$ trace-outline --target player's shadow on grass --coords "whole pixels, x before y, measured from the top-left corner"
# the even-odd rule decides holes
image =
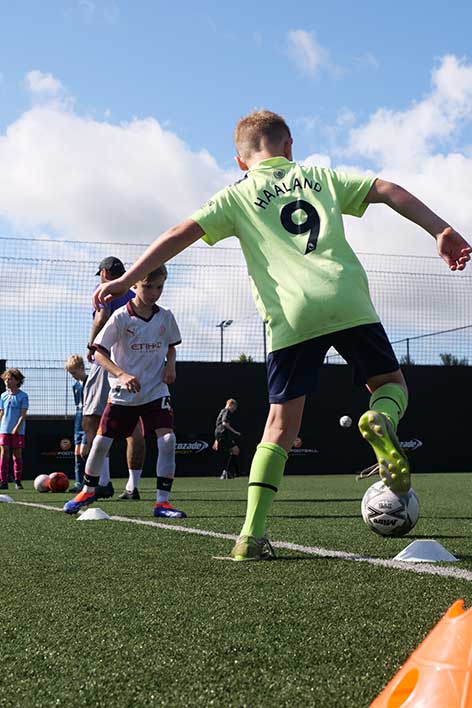
[[[433,533],[435,534],[412,534],[407,537],[412,538],[420,540],[421,539],[430,539],[434,536],[434,540],[439,539],[466,539],[470,538],[470,535],[459,535],[439,534]]]
[[[209,503],[207,502],[216,503],[224,503],[243,502],[247,502],[247,497],[241,499],[231,498],[219,499],[215,499],[208,497],[198,498],[180,497],[180,493],[172,498],[172,502],[180,501],[185,502],[200,502]]]
[[[459,561],[468,561],[472,560],[472,555],[468,555],[458,554],[457,559]]]
[[[278,504],[283,503],[349,503],[353,502],[357,503],[361,501],[361,497],[354,498],[340,498],[318,499],[275,499],[274,502]]]
[[[274,518],[279,519],[294,519],[292,520],[301,519],[358,519],[360,516],[360,514],[307,514],[303,515],[293,514],[274,514]]]
[[[305,520],[308,519],[358,519],[360,514],[342,514],[338,515],[320,514],[306,514],[302,515],[290,514],[285,515],[281,514],[276,514],[273,518],[278,519]],[[245,519],[245,514],[224,513],[220,514],[215,514],[215,513],[206,515],[196,513],[198,514],[190,514],[187,518],[188,521],[220,518],[221,519]],[[126,516],[126,518],[143,519],[143,514],[138,513],[132,514],[131,513],[123,514],[116,513],[115,516]],[[163,520],[152,516],[149,517],[145,516],[144,520],[162,521]],[[177,519],[177,521],[182,521],[181,519]]]
[[[216,519],[214,518],[221,519],[245,519],[245,514],[219,514],[221,515],[215,514],[204,515],[196,514],[192,514],[187,517],[189,521],[195,520],[208,519]]]
[[[210,514],[206,515],[194,514],[188,514],[190,515],[184,518],[176,518],[170,519],[169,525],[171,527],[173,523],[180,523],[184,521],[193,522],[191,521],[206,519],[245,519],[245,514]],[[145,521],[165,522],[167,518],[161,517],[155,517],[151,514],[141,513],[115,513],[110,516],[119,516],[128,519],[137,519]]]
[[[321,556],[311,555],[290,556],[288,555],[278,555],[277,553],[276,557],[269,562],[283,562],[306,561],[316,561],[325,560]],[[278,550],[276,548],[276,554]]]
[[[439,520],[454,521],[472,521],[472,515],[468,516],[458,516],[454,515],[446,516],[427,515],[421,514],[421,519],[431,519],[435,521]]]
[[[275,499],[273,504],[290,503],[310,503],[314,504],[321,503],[360,503],[361,499],[359,496],[355,498],[351,498],[341,499],[337,498],[329,499]],[[189,502],[187,501],[203,502],[220,503],[247,502],[247,497],[239,499],[237,498],[230,498],[226,497],[222,499],[216,499],[204,496],[196,498],[183,496],[184,492],[179,492],[179,494],[173,497],[173,501],[182,501]],[[147,501],[143,496],[141,500]]]

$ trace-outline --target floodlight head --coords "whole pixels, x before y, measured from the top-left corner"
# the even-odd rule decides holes
[[[226,327],[230,326],[233,322],[233,321],[231,318],[230,320],[226,320],[224,324],[225,328]]]

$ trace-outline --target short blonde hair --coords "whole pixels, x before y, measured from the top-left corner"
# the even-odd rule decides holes
[[[1,374],[1,378],[6,382],[6,379],[10,376],[16,379],[19,388],[24,383],[25,377],[22,373],[18,368],[9,368]]]
[[[70,371],[80,367],[85,368],[84,360],[82,356],[78,354],[72,354],[67,360],[64,367],[66,371],[70,372]]]
[[[277,114],[267,110],[256,110],[239,120],[235,128],[234,135],[234,142],[239,155],[244,159],[250,156],[252,153],[260,151],[263,138],[273,147],[277,147],[283,143],[287,138],[291,138],[290,130],[283,117]]]

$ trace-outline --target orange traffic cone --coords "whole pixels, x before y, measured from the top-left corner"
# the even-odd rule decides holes
[[[400,670],[376,699],[369,708],[472,708],[472,608],[464,612],[464,600],[457,600],[413,653]]]

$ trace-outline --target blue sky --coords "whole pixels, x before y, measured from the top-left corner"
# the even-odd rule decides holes
[[[295,159],[358,172],[369,172],[397,182],[411,190],[467,237],[472,237],[472,42],[472,3],[463,1],[335,2],[193,2],[97,0],[60,0],[4,2],[0,7],[0,237],[39,237],[43,243],[2,241],[6,274],[11,277],[8,256],[42,257],[44,245],[55,257],[82,263],[85,296],[71,293],[68,281],[52,286],[53,275],[30,262],[24,272],[35,285],[32,297],[45,297],[44,310],[53,322],[65,299],[89,316],[88,290],[104,241],[120,243],[115,252],[125,259],[136,256],[137,244],[149,243],[164,229],[190,215],[216,191],[238,177],[233,157],[232,131],[236,120],[258,106],[282,113],[293,129]],[[347,236],[358,253],[435,256],[434,240],[383,206],[371,206],[363,219],[346,218]],[[182,288],[182,302],[187,303],[189,290],[213,324],[229,316],[235,321],[226,336],[236,352],[248,348],[253,335],[242,331],[253,305],[243,311],[214,297],[214,282],[187,281]],[[430,291],[425,280],[418,280],[418,298],[424,297],[425,331],[440,330],[469,321],[467,301],[452,305],[432,279]],[[469,271],[450,275],[443,264],[418,258],[401,262],[403,270],[440,273],[451,279],[469,278]],[[193,264],[228,255],[203,247],[190,255]],[[388,311],[396,311],[399,288],[381,287]],[[404,330],[387,322],[395,336],[410,335],[411,322],[401,303]],[[13,276],[13,286],[4,276],[6,292],[11,298],[24,281]],[[392,261],[375,255],[375,273],[390,269]],[[60,246],[43,242],[57,238],[68,242]],[[211,324],[215,346],[219,347],[218,330]],[[86,342],[88,324],[77,339]],[[231,238],[223,246],[238,245]],[[89,249],[78,243],[91,240]],[[394,285],[402,277],[392,274]],[[63,338],[69,346],[73,335]]]
[[[71,0],[39,2],[4,3],[0,26],[0,164],[0,225],[5,235],[37,234],[76,239],[125,240],[127,232],[138,231],[140,242],[187,215],[214,191],[234,178],[232,132],[235,121],[255,107],[267,107],[283,114],[293,128],[296,157],[371,171],[402,182],[452,221],[465,201],[464,185],[472,174],[472,53],[469,29],[472,25],[472,4],[416,1],[391,3],[360,2],[315,3],[311,1],[254,3]],[[396,227],[383,213],[351,227],[361,249],[421,252],[420,237],[405,227],[403,239],[377,246],[372,235],[380,231],[393,235]],[[460,210],[457,227],[470,230],[472,207]],[[443,169],[451,195],[437,189],[437,171]],[[153,184],[158,194],[153,204]]]
[[[236,119],[254,106],[264,105],[284,114],[293,125],[300,124],[296,142],[300,152],[320,152],[329,146],[318,125],[313,130],[302,129],[304,117],[329,126],[347,109],[363,120],[380,106],[400,110],[429,90],[431,69],[443,55],[452,53],[461,58],[471,52],[472,4],[465,2],[450,3],[417,1],[379,4],[371,1],[326,3],[298,2],[291,6],[285,2],[258,3],[184,2],[111,2],[100,0],[49,0],[45,3],[17,1],[1,13],[0,72],[3,76],[0,121],[3,129],[30,105],[30,97],[21,87],[25,75],[33,69],[52,74],[75,96],[77,111],[120,122],[149,115],[170,126],[195,149],[207,147],[223,166],[232,158],[231,130]],[[329,54],[328,63],[312,74],[297,70],[287,53],[287,32],[296,28],[311,33],[318,45]]]

